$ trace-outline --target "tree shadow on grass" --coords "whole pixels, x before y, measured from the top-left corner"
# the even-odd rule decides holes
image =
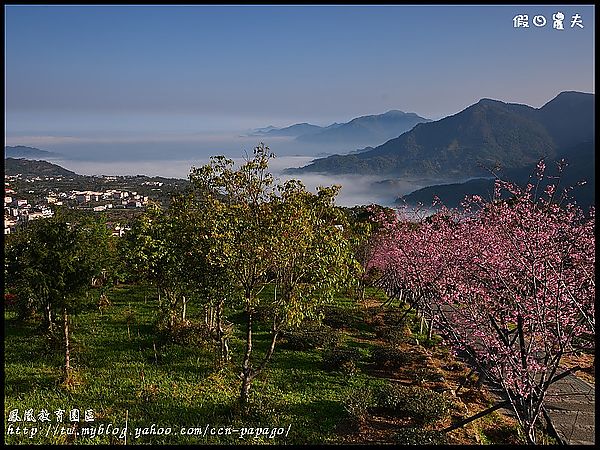
[[[30,375],[12,376],[5,378],[4,385],[5,390],[4,391],[5,398],[15,398],[39,391],[48,391],[56,388],[61,378],[61,374],[47,373],[42,373],[38,371],[30,373]]]
[[[334,434],[340,423],[347,419],[347,414],[342,403],[338,401],[319,399],[304,403],[287,405],[282,406],[282,412],[291,417],[304,418],[303,424],[296,423],[292,423],[292,431],[295,426],[300,426],[304,428],[301,432],[305,441],[304,444],[313,444],[322,443],[323,435]],[[297,430],[296,433],[301,433]]]
[[[10,337],[14,337],[25,338],[34,335],[38,334],[38,325],[33,323],[23,322],[17,318],[4,318],[4,332],[5,338]]]

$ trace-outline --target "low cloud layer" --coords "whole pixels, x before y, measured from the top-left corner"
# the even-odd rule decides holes
[[[381,178],[369,176],[345,175],[347,176],[316,174],[286,175],[282,173],[285,168],[302,166],[311,161],[313,157],[280,157],[272,160],[270,166],[273,175],[283,182],[290,179],[300,179],[310,191],[315,192],[317,187],[321,186],[342,185],[341,190],[336,202],[340,206],[364,205],[374,203],[391,206],[396,198],[423,187],[422,183],[407,181],[397,181],[386,183],[381,183]],[[139,161],[113,161],[109,162],[97,161],[67,160],[56,161],[58,164],[77,173],[85,175],[137,175],[160,176],[187,179],[191,166],[197,167],[209,162],[209,157],[194,159]],[[243,162],[243,158],[234,158],[237,167]]]

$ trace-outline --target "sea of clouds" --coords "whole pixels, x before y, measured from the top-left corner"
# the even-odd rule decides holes
[[[7,145],[27,145],[61,154],[51,162],[82,175],[143,175],[187,179],[192,165],[197,167],[208,163],[212,155],[224,155],[241,165],[245,158],[251,157],[253,148],[263,141],[276,156],[270,163],[271,172],[282,181],[292,178],[299,179],[313,192],[320,186],[342,185],[336,203],[341,206],[367,205],[373,203],[392,206],[397,198],[425,186],[420,182],[396,180],[393,184],[377,184],[383,177],[352,175],[335,175],[311,173],[288,175],[283,173],[285,168],[306,166],[314,159],[334,152],[345,153],[356,149],[343,150],[336,148],[308,147],[288,137],[263,137],[226,133],[202,133],[193,135],[140,138],[126,136],[107,138],[74,137],[64,138],[37,136],[30,139],[20,138],[18,143],[7,141]]]

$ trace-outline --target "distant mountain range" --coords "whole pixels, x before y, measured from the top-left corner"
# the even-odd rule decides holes
[[[24,146],[18,145],[20,146],[5,146],[5,158],[14,158],[37,159],[56,159],[61,157],[62,155],[58,153],[42,150],[36,148]]]
[[[355,174],[406,177],[424,177],[441,180],[456,180],[484,176],[488,173],[482,167],[492,167],[498,165],[505,169],[516,169],[529,167],[543,157],[555,158],[564,149],[594,139],[594,94],[571,92],[563,92],[540,108],[534,108],[526,105],[506,103],[490,99],[484,99],[456,114],[434,122],[420,123],[410,130],[370,150],[344,155],[334,155],[316,160],[304,167],[286,171],[295,174],[313,172],[329,174]]]
[[[356,118],[346,123],[335,126],[331,126],[318,132],[301,135],[296,138],[300,142],[323,144],[342,143],[352,147],[348,150],[351,150],[368,145],[377,145],[397,136],[411,129],[416,125],[422,123],[431,122],[431,120],[419,116],[413,113],[407,113],[397,110],[393,110],[379,115],[369,115]]]
[[[323,127],[307,123],[300,123],[282,128],[276,128],[272,126],[255,130],[251,135],[256,136],[263,136],[268,137],[279,136],[296,137],[318,133],[339,126],[340,124],[335,123],[326,127]]]
[[[58,165],[41,160],[34,160],[22,158],[16,158],[6,157],[4,169],[6,175],[14,175],[21,174],[26,177],[44,176],[51,177],[79,177],[79,175]]]
[[[319,145],[330,145],[334,144],[348,146],[350,151],[369,145],[378,145],[411,129],[416,125],[420,123],[430,122],[432,120],[421,117],[414,113],[406,113],[395,109],[382,114],[376,115],[369,115],[358,117],[346,123],[336,123],[323,127],[307,123],[301,123],[282,128],[268,127],[255,130],[251,135],[264,137],[283,136],[293,137],[300,143]]]
[[[41,160],[34,160],[22,158],[5,158],[5,175],[15,175],[20,174],[26,177],[64,177],[78,179],[80,182],[97,184],[98,175],[81,175],[60,166],[56,164]],[[114,176],[117,178],[134,179],[139,182],[148,181],[157,181],[170,184],[187,185],[188,181],[185,179],[169,178],[160,176],[151,176],[139,175]]]

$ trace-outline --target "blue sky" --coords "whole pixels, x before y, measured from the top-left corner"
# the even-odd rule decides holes
[[[402,5],[356,6],[31,6],[5,5],[5,71],[7,144],[14,145],[22,137],[39,136],[41,146],[73,137],[104,139],[154,134],[170,137],[308,121],[322,125],[397,108],[434,119],[458,112],[483,97],[540,106],[564,90],[594,91],[594,6],[406,6]],[[545,28],[514,29],[512,19],[516,14],[543,15],[549,20]],[[553,30],[551,15],[560,10],[566,15],[564,31]],[[569,27],[573,14],[581,14],[584,29]]]

